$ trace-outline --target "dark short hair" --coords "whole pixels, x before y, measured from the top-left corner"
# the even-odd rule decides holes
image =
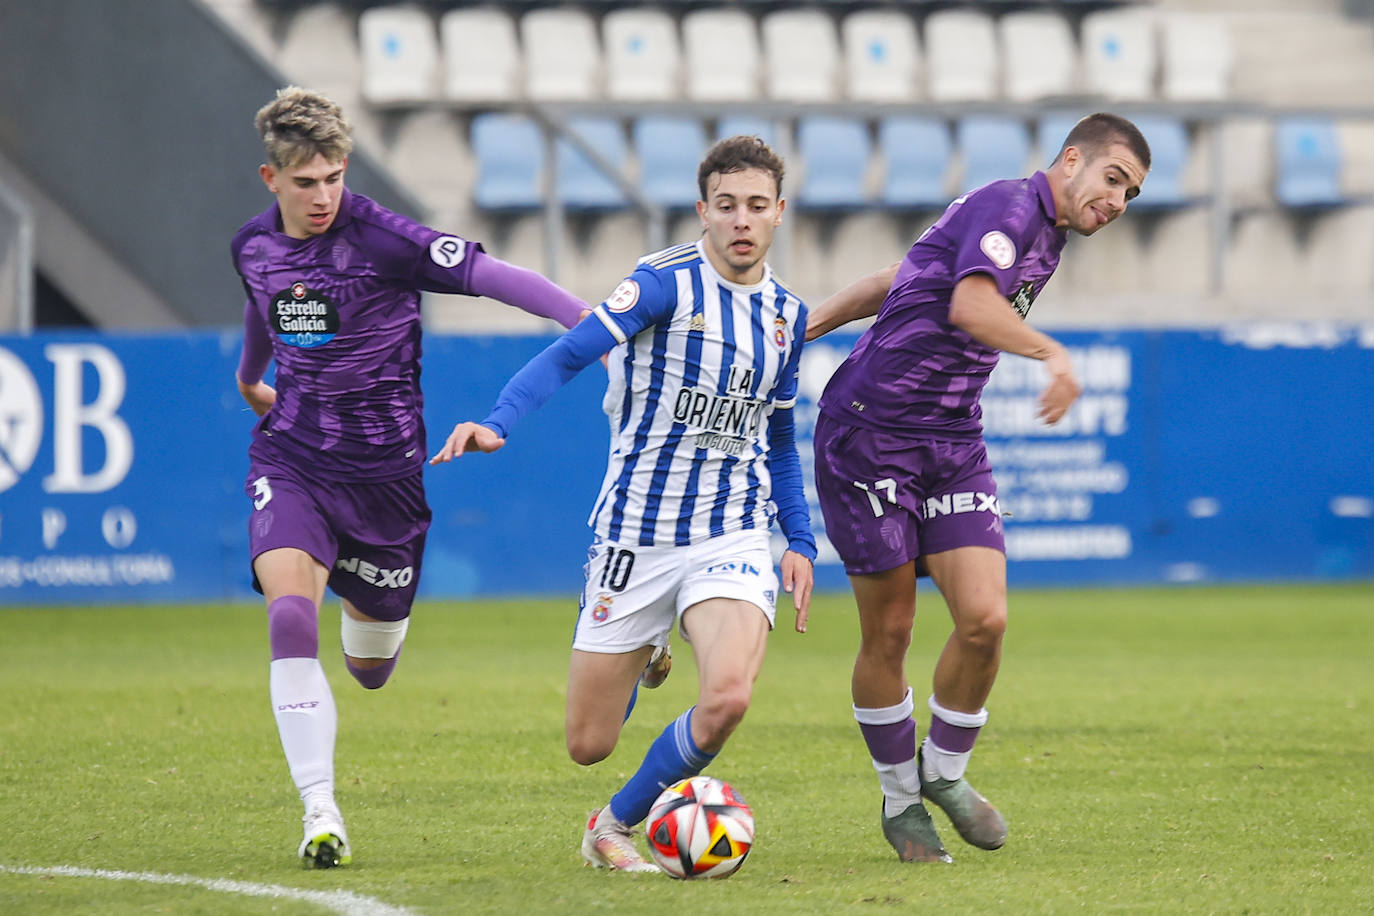
[[[1078,121],[1070,131],[1060,148],[1060,154],[1069,146],[1077,147],[1091,160],[1113,143],[1120,143],[1128,147],[1148,172],[1151,165],[1151,153],[1148,143],[1138,127],[1126,118],[1114,114],[1101,112],[1089,115]]]
[[[784,167],[783,161],[759,136],[737,135],[718,141],[708,152],[698,168],[698,183],[701,201],[707,201],[707,182],[710,175],[716,173],[726,174],[756,168],[770,173],[774,177],[777,195],[781,196]]]

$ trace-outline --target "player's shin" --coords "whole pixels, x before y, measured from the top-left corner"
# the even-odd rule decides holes
[[[866,743],[884,795],[884,809],[887,817],[894,817],[921,799],[920,780],[916,749],[916,724],[912,716],[914,705],[911,689],[909,688],[902,702],[890,707],[870,708],[853,707],[853,711]]]
[[[303,797],[311,793],[333,791],[333,756],[337,724],[337,714],[331,691],[317,657],[318,646],[317,613],[313,602],[301,596],[286,596],[275,599],[268,608],[269,632],[273,656],[270,667],[269,692],[283,748],[293,780]]]
[[[408,630],[409,618],[397,621],[361,620],[354,618],[345,610],[341,614],[341,645],[344,653],[347,670],[366,689],[377,689],[385,684],[394,670]],[[376,660],[381,663],[366,666],[355,664],[354,659]]]
[[[667,726],[651,745],[640,767],[622,789],[612,797],[610,807],[613,815],[624,824],[635,825],[644,819],[663,788],[702,771],[717,755],[700,750],[691,736],[691,717],[696,707],[692,707]]]

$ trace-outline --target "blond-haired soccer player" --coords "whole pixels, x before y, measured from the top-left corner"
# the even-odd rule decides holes
[[[245,224],[232,241],[232,257],[247,295],[244,344],[237,376],[238,390],[260,419],[253,430],[246,493],[251,503],[249,526],[253,584],[266,598],[270,650],[270,698],[289,769],[304,805],[304,833],[297,852],[307,865],[329,867],[350,861],[349,839],[335,799],[334,760],[337,709],[318,658],[318,613],[328,585],[342,600],[341,644],[348,670],[365,689],[380,688],[392,673],[405,638],[431,516],[421,479],[426,450],[420,386],[421,290],[489,296],[572,327],[586,305],[541,276],[487,255],[479,244],[417,223],[347,189],[345,179],[352,144],[349,125],[337,104],[317,92],[288,86],[255,115],[267,160],[258,170],[275,203]],[[264,371],[276,362],[275,386],[263,382]]]

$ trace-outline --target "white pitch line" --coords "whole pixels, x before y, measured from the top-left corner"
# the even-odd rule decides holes
[[[277,885],[258,884],[244,881],[183,875],[82,868],[70,866],[38,867],[28,866],[12,866],[0,864],[0,873],[48,876],[97,878],[153,884],[195,886],[217,892],[239,894],[248,896],[298,900],[315,904],[346,916],[414,916],[414,912],[402,907],[392,906],[376,899],[345,890],[323,891],[301,889]]]

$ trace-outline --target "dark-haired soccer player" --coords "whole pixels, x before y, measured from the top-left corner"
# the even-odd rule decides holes
[[[898,264],[858,281],[823,302],[809,317],[808,340],[860,317],[877,316],[825,388],[815,432],[816,479],[826,530],[845,565],[858,606],[861,641],[851,681],[854,711],[884,792],[881,827],[903,861],[950,861],[921,799],[939,805],[967,843],[994,850],[1006,841],[1006,821],[963,777],[971,751],[987,716],[984,706],[997,673],[1007,614],[1005,548],[997,493],[982,436],[979,396],[1002,351],[1043,360],[1050,379],[1040,398],[1043,420],[1058,423],[1081,391],[1064,346],[1025,323],[1026,312],[1055,269],[1070,229],[1086,237],[1120,216],[1139,191],[1151,161],[1147,143],[1133,123],[1112,114],[1094,114],[1075,125],[1050,167],[1027,178],[991,182],[956,199]],[[903,667],[913,628],[917,577],[928,572],[948,604],[955,626],[934,670],[930,727],[918,753],[913,696]]]
[[[246,491],[253,505],[249,526],[254,586],[265,595],[271,648],[270,697],[290,772],[304,804],[304,836],[297,853],[309,865],[328,867],[350,861],[349,843],[334,795],[335,704],[318,658],[318,612],[327,585],[342,598],[341,641],[348,670],[367,689],[381,688],[397,663],[420,573],[423,546],[431,517],[421,478],[426,451],[420,386],[421,326],[420,290],[486,295],[573,327],[586,304],[536,274],[485,254],[481,245],[424,226],[347,190],[344,180],[352,144],[349,125],[337,105],[318,93],[290,86],[257,113],[255,123],[268,157],[258,171],[276,203],[241,227],[232,244],[232,257],[247,294],[244,347],[237,375],[238,391],[261,418],[253,431]],[[275,389],[261,380],[271,360],[276,361]]]
[[[588,318],[514,375],[485,421],[460,423],[433,462],[446,462],[468,451],[499,449],[517,421],[607,350],[610,381],[604,404],[613,431],[607,472],[589,523],[595,530],[573,643],[567,697],[566,740],[570,757],[586,766],[605,759],[614,749],[637,684],[655,648],[665,646],[674,621],[693,647],[699,674],[698,701],[664,729],[630,780],[588,819],[581,852],[591,865],[629,871],[657,871],[635,848],[632,827],[644,820],[661,789],[704,769],[724,746],[748,708],[774,621],[777,581],[767,533],[775,514],[789,543],[780,563],[783,588],[793,594],[797,631],[805,631],[816,554],[793,432],[797,369],[806,323],[806,306],[776,281],[765,259],[783,212],[781,160],[757,137],[737,136],[714,145],[698,168],[703,239],[649,255]]]

